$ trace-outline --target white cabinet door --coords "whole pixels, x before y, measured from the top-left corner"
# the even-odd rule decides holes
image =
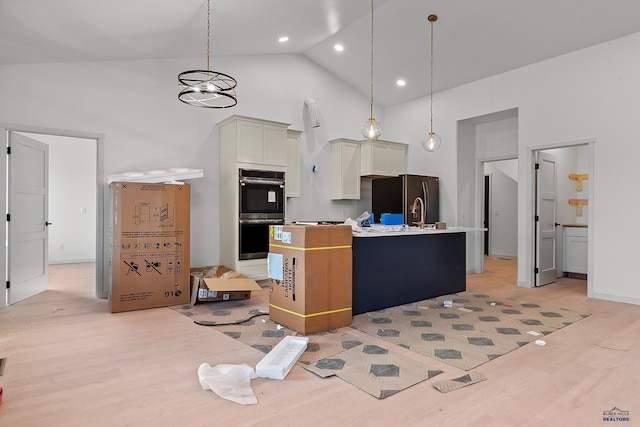
[[[287,158],[287,130],[283,127],[265,124],[264,129],[262,150],[263,156],[263,164],[277,166],[286,166]]]
[[[300,150],[299,141],[301,132],[294,130],[287,130],[287,167],[285,175],[285,182],[286,197],[300,197]]]
[[[387,145],[380,143],[372,142],[365,145],[371,145],[371,157],[370,161],[371,165],[371,170],[372,174],[383,175],[388,173],[389,166],[388,164]]]
[[[360,169],[361,163],[360,146],[360,142],[346,139],[331,140],[331,198],[335,200],[342,199],[360,199]]]
[[[237,130],[238,134],[237,141],[237,162],[256,163],[263,163],[263,125],[258,123],[247,121],[237,120]],[[226,141],[223,143],[231,143]]]
[[[398,176],[406,173],[407,153],[407,146],[403,144],[402,145],[390,144],[387,149],[388,165],[388,171],[390,175]]]
[[[564,266],[563,271],[571,273],[576,273],[587,274],[588,266],[588,256],[587,249],[588,245],[587,232],[587,228],[583,227],[564,227],[564,239],[563,243],[564,247],[564,258],[563,262]]]
[[[269,122],[263,123],[258,120],[236,119],[235,123],[236,129],[236,157],[235,161],[239,163],[249,163],[258,165],[275,166],[286,166],[287,158],[287,124],[270,124]],[[234,141],[220,141],[225,144],[233,144]]]
[[[361,142],[361,175],[373,177],[396,176],[406,173],[406,161],[407,145],[388,141],[366,141]]]

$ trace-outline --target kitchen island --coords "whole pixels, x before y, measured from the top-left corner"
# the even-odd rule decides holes
[[[354,315],[423,300],[466,290],[466,232],[477,230],[461,228],[433,229],[406,228],[399,231],[382,231],[370,230],[353,233],[353,296],[352,309]]]

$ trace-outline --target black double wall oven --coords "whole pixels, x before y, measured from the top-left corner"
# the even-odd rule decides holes
[[[266,258],[269,250],[269,226],[274,225],[283,225],[285,220],[285,172],[259,170],[239,169],[239,260]]]

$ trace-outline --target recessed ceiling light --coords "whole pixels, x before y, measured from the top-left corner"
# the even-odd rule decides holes
[[[335,50],[339,52],[342,52],[344,50],[344,46],[341,44],[335,44],[334,47]]]
[[[289,37],[287,36],[282,36],[277,40],[281,43],[284,43],[288,41],[289,39]]]
[[[398,86],[402,87],[406,85],[406,81],[402,79],[398,79],[396,82],[397,86]]]

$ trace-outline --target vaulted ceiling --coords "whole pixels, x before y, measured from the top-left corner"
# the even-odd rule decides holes
[[[426,19],[430,13],[440,17],[434,25],[434,92],[487,77],[640,31],[640,3],[636,0],[374,0],[374,101],[383,106],[390,106],[429,94],[429,65],[430,25]],[[202,58],[206,56],[207,17],[205,0],[0,0],[0,65],[171,58]],[[371,0],[211,0],[211,69],[226,72],[214,65],[217,56],[297,54],[305,56],[368,96],[370,90]],[[336,42],[344,46],[342,53],[333,49]],[[396,85],[398,78],[407,82],[403,88]],[[290,39],[284,43],[278,42],[278,38],[285,35]],[[193,61],[185,61],[185,68],[193,68]]]

